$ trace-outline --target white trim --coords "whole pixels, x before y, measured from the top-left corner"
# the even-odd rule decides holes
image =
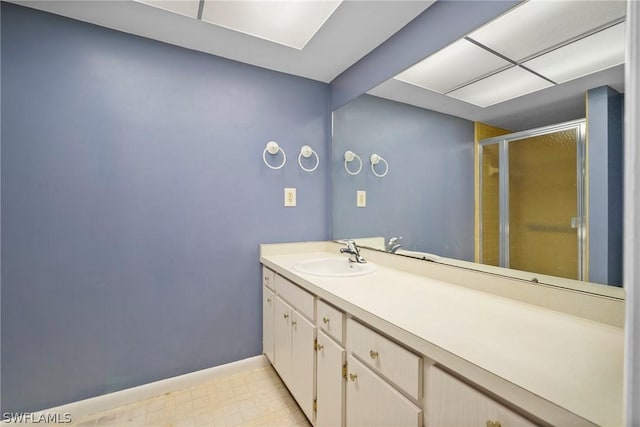
[[[640,151],[637,147],[640,142],[640,126],[637,119],[640,112],[640,82],[638,76],[640,72],[640,45],[637,41],[640,36],[640,2],[633,0],[627,4],[627,43],[625,79],[625,138],[624,225],[624,274],[623,278],[626,295],[625,356],[624,387],[624,415],[625,425],[629,427],[640,425],[640,353],[637,348],[640,343],[640,267],[638,260],[640,249],[640,229],[638,225],[640,220]]]
[[[109,410],[168,393],[196,386],[205,382],[237,373],[268,366],[269,362],[263,354],[253,357],[206,369],[118,391],[36,412],[35,414],[61,414],[70,413],[73,420],[77,420],[85,416]],[[14,425],[3,420],[0,425]]]

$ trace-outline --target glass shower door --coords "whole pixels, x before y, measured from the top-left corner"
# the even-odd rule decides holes
[[[580,263],[579,258],[578,212],[577,163],[577,128],[511,141],[508,146],[509,160],[509,179],[508,210],[509,238],[508,263],[511,268],[579,280]]]
[[[579,280],[583,279],[584,236],[582,220],[584,216],[583,184],[584,120],[499,137],[481,142],[480,156],[481,184],[481,262],[514,269]]]

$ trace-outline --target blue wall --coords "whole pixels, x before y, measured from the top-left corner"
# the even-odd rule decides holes
[[[301,146],[309,143],[323,159],[328,159],[328,85],[265,70],[2,2],[2,294],[2,412],[41,409],[257,355],[261,352],[261,329],[259,243],[330,239],[329,166],[325,161],[315,173],[303,173],[294,161]],[[291,159],[284,169],[273,172],[262,163],[262,149],[271,138],[280,142]],[[298,187],[298,208],[283,208],[283,187]]]
[[[333,161],[333,238],[385,236],[383,237],[403,236],[403,249],[424,251],[448,257],[472,261],[474,256],[474,204],[473,123],[463,119],[367,95],[362,95],[334,112]],[[348,175],[344,168],[344,153],[347,149],[353,151],[364,161],[362,171],[356,176]],[[389,164],[388,176],[378,178],[371,173],[369,157],[374,153],[381,155]],[[356,190],[367,190],[367,208],[356,208]],[[349,166],[353,172],[358,168],[355,164]]]
[[[587,91],[587,125],[588,165],[589,181],[588,185],[589,255],[589,281],[599,283],[622,286],[623,218],[623,116],[623,95],[609,87],[601,87]]]

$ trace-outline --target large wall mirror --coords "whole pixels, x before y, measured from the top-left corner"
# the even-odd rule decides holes
[[[621,296],[622,246],[622,154],[626,2],[622,1],[588,1],[554,2],[530,0],[522,3],[333,112],[333,239],[354,238],[363,246],[398,254],[549,284],[599,292],[611,296]]]

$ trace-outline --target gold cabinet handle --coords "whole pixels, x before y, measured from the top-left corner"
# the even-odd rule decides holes
[[[290,314],[285,314],[287,313],[283,314],[284,319],[288,319],[289,315]]]
[[[319,350],[319,351],[323,350],[324,346],[325,345],[319,344],[317,346],[317,350]]]
[[[270,303],[271,303],[271,298],[269,297],[267,297],[267,302]]]
[[[356,375],[358,374],[354,374],[350,373],[349,376],[349,377],[352,382],[355,382],[358,376]]]
[[[501,427],[501,423],[498,421],[494,421],[488,420],[486,424],[486,427]]]
[[[373,350],[370,350],[369,356],[370,354],[371,359],[374,359],[378,358],[378,352]]]
[[[328,324],[330,321],[330,319],[326,317],[322,317],[324,318],[322,319],[324,324]]]
[[[291,325],[294,326],[297,324],[297,321],[293,321],[292,319]]]

